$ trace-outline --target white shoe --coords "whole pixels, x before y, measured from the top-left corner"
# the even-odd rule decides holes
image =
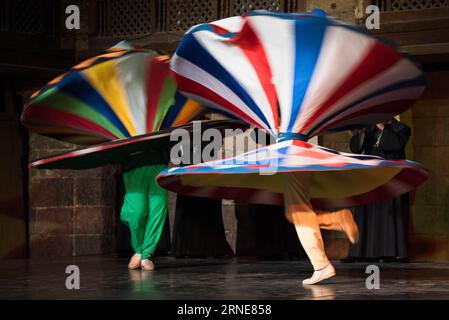
[[[319,270],[314,271],[312,277],[307,279],[303,280],[303,284],[306,285],[310,285],[318,283],[324,280],[332,277],[336,275],[336,271],[330,262],[327,266]]]
[[[155,269],[154,265],[152,261],[148,259],[143,259],[141,262],[141,269],[145,271],[151,271]]]

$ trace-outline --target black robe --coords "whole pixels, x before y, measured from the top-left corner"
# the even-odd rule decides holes
[[[222,214],[222,200],[189,196],[178,194],[176,200],[176,208],[173,228],[172,247],[172,255],[179,258],[185,257],[196,258],[222,258],[235,255],[226,239]],[[194,154],[198,152],[202,153],[203,145],[199,149],[196,145],[185,146],[186,149],[190,147],[190,151],[191,161],[195,158]]]
[[[260,259],[277,260],[287,260],[305,257],[306,256],[298,238],[294,225],[287,220],[285,216],[285,210],[283,206],[261,205],[252,205],[251,208],[254,212],[255,222],[256,254]]]
[[[359,259],[405,259],[408,255],[407,247],[408,233],[409,207],[409,196],[406,194],[399,197],[389,199],[379,202],[357,207],[354,210],[354,217],[360,232],[360,239],[358,243],[350,246],[348,257]],[[382,132],[375,126],[366,129],[363,139],[361,134],[357,133],[351,138],[350,147],[352,152],[379,156],[391,160],[405,159],[405,148],[411,133],[411,129],[407,126],[397,121],[393,120],[391,124],[386,124]]]
[[[222,206],[221,199],[215,199],[195,197],[177,194],[176,203],[176,211],[173,229],[172,250],[172,255],[179,258],[181,257],[204,258],[210,257],[215,258],[220,258],[232,256],[233,252],[226,239],[222,215]]]

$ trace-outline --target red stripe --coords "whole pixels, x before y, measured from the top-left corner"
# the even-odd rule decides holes
[[[293,141],[292,145],[301,147],[306,148],[312,148],[313,146],[313,145],[305,141],[297,140],[293,140]]]
[[[165,81],[168,76],[169,76],[170,72],[167,59],[161,59],[157,57],[154,57],[149,59],[146,67],[147,71],[146,73],[147,75],[146,85],[147,89],[147,107],[146,132],[152,132],[155,130],[154,126],[158,110],[158,106]]]
[[[229,30],[226,29],[220,26],[216,25],[215,25],[211,23],[212,24],[208,24],[213,28],[214,32],[214,33],[221,34],[225,34],[229,33]]]
[[[372,78],[389,68],[401,59],[401,55],[381,42],[376,41],[369,52],[359,64],[354,67],[353,71],[349,73],[345,80],[342,83],[334,92],[317,110],[313,115],[303,126],[298,132],[305,132],[328,108],[345,95],[352,90]]]
[[[301,151],[296,154],[298,156],[311,158],[316,159],[327,159],[336,157],[336,155],[327,153],[319,152],[311,150],[303,150],[305,151]]]
[[[279,126],[278,125],[279,120],[278,113],[278,101],[275,87],[272,82],[272,74],[268,60],[263,47],[257,35],[251,26],[248,20],[247,20],[238,36],[234,40],[239,46],[247,58],[254,68],[261,84],[264,90],[270,105],[274,119],[275,129],[277,131]]]
[[[69,113],[46,107],[39,105],[34,104],[29,106],[23,111],[21,119],[25,126],[27,122],[33,123],[37,121],[42,121],[46,122],[50,124],[53,123],[59,126],[64,126],[77,129],[82,131],[86,131],[92,134],[99,135],[113,139],[119,138],[113,134],[102,127],[98,125],[83,117]]]
[[[253,164],[245,166],[250,169],[268,168],[269,166],[269,164]]]
[[[197,82],[183,76],[175,72],[173,72],[178,85],[181,91],[185,91],[189,93],[194,94],[201,97],[205,97],[206,99],[226,108],[226,109],[240,117],[243,120],[258,127],[262,127],[257,122],[246,113],[241,110],[227,100],[223,98],[218,94]]]

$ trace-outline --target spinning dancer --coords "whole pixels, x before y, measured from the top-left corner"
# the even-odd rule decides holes
[[[202,112],[202,107],[197,103],[187,99],[176,91],[176,84],[168,65],[169,58],[152,51],[137,48],[126,42],[122,42],[108,50],[79,64],[50,82],[29,99],[22,114],[22,123],[28,128],[40,134],[77,144],[90,146],[53,157],[36,161],[31,166],[52,169],[62,168],[69,169],[85,169],[94,168],[109,164],[124,164],[124,181],[126,193],[121,213],[122,220],[130,227],[132,246],[136,254],[131,258],[129,269],[141,267],[146,270],[151,270],[155,267],[149,259],[157,247],[164,225],[167,213],[167,192],[155,182],[155,177],[167,166],[168,158],[161,151],[161,139],[169,140],[170,129],[183,125],[186,129],[192,126],[186,124]]]
[[[423,72],[411,61],[390,46],[367,34],[358,28],[328,17],[321,11],[291,14],[262,11],[254,11],[243,17],[233,17],[193,27],[184,36],[170,63],[181,92],[191,98],[198,97],[208,106],[224,110],[264,130],[277,138],[277,143],[225,159],[163,171],[157,179],[162,186],[172,191],[197,196],[215,197],[255,203],[285,205],[287,218],[295,224],[295,228],[315,271],[311,278],[304,280],[304,284],[312,284],[335,275],[335,271],[325,255],[320,229],[343,230],[354,244],[358,239],[358,230],[349,211],[332,211],[339,208],[346,208],[377,201],[409,192],[425,181],[428,172],[418,164],[407,160],[391,161],[374,156],[343,153],[308,143],[308,139],[320,134],[357,128],[389,120],[391,116],[405,111],[424,89]]]

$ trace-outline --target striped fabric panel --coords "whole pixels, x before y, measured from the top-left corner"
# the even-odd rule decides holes
[[[129,137],[158,131],[164,123],[165,127],[170,123],[164,120],[170,108],[176,107],[178,116],[170,120],[179,125],[186,123],[204,109],[191,102],[179,106],[175,106],[175,95],[177,91],[177,85],[169,67],[169,59],[152,51],[138,49],[124,42],[101,54],[79,64],[66,73],[49,82],[45,87],[32,96],[25,106],[21,120],[24,125],[41,134],[78,144],[93,144],[115,139]],[[183,110],[188,107],[192,110]]]
[[[254,203],[277,204],[282,204],[283,185],[282,176],[286,174],[295,174],[314,171],[314,183],[311,187],[312,201],[316,206],[325,209],[340,207],[348,207],[372,202],[399,195],[411,191],[425,181],[427,174],[426,170],[417,163],[405,160],[397,161],[386,160],[375,156],[359,155],[339,152],[310,144],[306,142],[289,140],[252,151],[233,157],[189,166],[166,169],[157,178],[160,185],[173,192],[198,196],[222,198]],[[271,172],[276,174],[267,174]]]
[[[184,36],[171,62],[171,67],[179,81],[179,90],[191,98],[200,98],[212,108],[225,109],[230,113],[275,135],[280,132],[300,133],[310,137],[322,133],[361,127],[376,122],[389,120],[393,116],[406,110],[423,91],[424,79],[422,72],[413,62],[390,46],[355,27],[325,16],[321,12],[306,14],[273,13],[264,11],[256,11],[244,17],[235,17],[193,27]]]

